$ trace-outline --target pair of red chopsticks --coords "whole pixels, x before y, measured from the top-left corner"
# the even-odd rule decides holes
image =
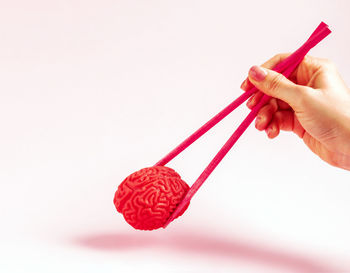
[[[232,135],[223,146],[205,169],[191,187],[184,198],[170,217],[165,224],[163,228],[164,228],[172,221],[173,221],[182,210],[190,201],[193,196],[198,190],[213,171],[255,118],[260,109],[268,102],[271,97],[264,95],[260,101],[251,111]],[[221,111],[185,140],[161,160],[154,165],[156,166],[162,166],[166,164],[189,146],[213,127],[256,92],[259,91],[257,88],[253,87],[244,93]],[[282,74],[288,78],[310,50],[331,33],[326,23],[322,22],[319,25],[309,38],[301,47],[288,57],[273,68],[273,70]]]

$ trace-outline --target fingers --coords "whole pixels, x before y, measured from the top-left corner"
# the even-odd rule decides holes
[[[280,131],[280,128],[278,123],[276,119],[273,119],[265,130],[266,133],[269,138],[272,139],[278,136]]]
[[[290,109],[290,106],[285,102],[281,100],[277,99],[278,108],[284,110]]]
[[[307,54],[297,68],[293,72],[290,76],[289,79],[294,82],[301,85],[306,85],[311,78],[314,73],[321,68],[327,69],[328,68],[332,68],[334,65],[327,59],[318,58],[308,55]],[[261,65],[261,67],[267,68],[272,70],[276,65],[287,58],[291,53],[282,53],[276,55]],[[241,85],[241,89],[245,91],[251,89],[254,85],[250,82],[248,76]],[[299,75],[304,75],[301,77],[297,75]]]
[[[320,71],[327,71],[334,70],[335,66],[334,65],[330,60],[321,58],[317,58],[309,55],[307,55],[298,66],[294,71],[289,78],[294,82],[300,85],[308,85],[314,87],[311,80],[315,77],[313,76]]]
[[[266,128],[272,120],[273,116],[277,110],[278,108],[277,103],[276,101],[268,104],[267,104],[261,108],[258,114],[256,119],[255,126],[257,129],[261,131],[266,129]]]
[[[265,94],[261,92],[258,92],[256,93],[250,97],[250,98],[247,103],[247,107],[250,109],[254,108],[257,103],[258,105],[258,103],[263,96]]]
[[[279,63],[285,59],[291,54],[289,53],[282,53],[276,55],[261,65],[261,66],[265,68],[272,69]],[[245,91],[251,89],[254,85],[249,81],[248,76],[242,83],[240,88]]]
[[[306,56],[299,66],[291,75],[290,80],[284,77],[283,75],[272,70],[276,65],[288,57],[290,53],[284,53],[275,56],[260,66],[255,66],[250,69],[247,79],[242,83],[241,88],[245,91],[255,87],[260,90],[250,97],[246,105],[251,109],[254,108],[265,94],[273,97],[259,112],[254,126],[260,131],[264,130],[269,138],[274,138],[278,136],[281,130],[288,131],[292,131],[300,137],[304,135],[305,131],[296,118],[294,112],[302,108],[308,97],[307,96],[310,89],[301,85],[295,84],[300,82],[300,75],[305,75],[312,74],[319,69],[321,65],[326,65],[328,61],[315,58],[310,56]]]
[[[281,74],[269,69],[264,68],[257,66],[253,66],[249,71],[248,78],[249,76],[249,81],[261,91],[268,95],[279,99],[284,101],[288,104],[294,109],[300,107],[301,102],[303,101],[306,95],[308,89],[301,86],[295,84],[289,80]]]
[[[289,131],[293,131],[294,123],[294,114],[292,111],[288,111],[282,110],[284,111],[277,111],[273,116],[271,120],[265,129],[265,131],[267,135],[270,139],[272,139],[278,136],[280,132],[280,130]]]
[[[289,131],[293,131],[294,127],[294,113],[295,112],[282,110],[283,111],[280,111],[276,112],[273,118],[274,122],[277,124],[280,130]]]
[[[294,113],[293,110],[280,110],[276,112],[275,112],[272,117],[270,122],[265,129],[266,134],[270,138],[274,138],[278,136],[281,130],[286,131],[292,131],[296,134],[301,138],[304,136],[305,131],[304,129],[299,122]]]
[[[247,103],[247,107],[250,109],[253,109],[260,100],[262,98],[263,94],[262,92],[257,92],[257,93],[251,96]],[[267,103],[275,102],[276,100],[278,107],[278,109],[285,110],[287,110],[291,108],[287,103],[281,100],[277,99],[274,98],[272,101],[272,99]]]
[[[291,54],[289,53],[281,53],[276,55],[267,61],[263,64],[261,66],[265,68],[272,69],[279,63],[285,59]]]
[[[243,91],[247,91],[254,87],[255,86],[251,83],[250,82],[247,77],[243,82],[240,87]]]
[[[282,53],[276,55],[261,65],[262,67],[270,69],[274,68],[276,65],[285,59],[291,54],[289,53]],[[263,95],[261,92],[258,92],[252,96],[249,100],[247,104],[248,108],[250,109],[254,108],[257,103],[259,102]],[[243,82],[242,87],[247,88],[245,91],[249,90],[253,85],[248,79]],[[281,105],[282,109],[285,109],[289,108],[289,104],[281,102]],[[254,98],[252,97],[257,96]]]

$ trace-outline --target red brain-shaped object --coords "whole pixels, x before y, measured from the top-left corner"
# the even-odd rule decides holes
[[[118,212],[122,213],[127,222],[136,229],[145,230],[151,230],[163,227],[166,222],[177,206],[182,200],[189,189],[189,187],[173,169],[163,166],[156,166],[142,169],[128,176],[119,186],[115,194],[114,201],[115,206]],[[181,216],[188,206],[187,205],[178,216]]]

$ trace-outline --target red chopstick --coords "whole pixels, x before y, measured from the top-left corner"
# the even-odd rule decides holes
[[[256,106],[255,106],[219,151],[202,173],[191,187],[184,198],[164,225],[164,229],[171,221],[173,221],[183,209],[190,201],[193,196],[233,146],[255,118],[260,109],[269,101],[270,97],[265,94]],[[213,127],[248,98],[252,94],[258,90],[254,87],[253,87],[238,98],[220,112],[172,151],[155,165],[163,165],[167,163],[201,136]],[[274,70],[283,74],[284,76],[289,77],[294,70],[311,48],[318,44],[322,40],[331,33],[328,27],[325,23],[321,22],[321,23],[306,42],[296,51],[283,61],[275,66]]]
[[[253,94],[259,90],[253,86],[252,88],[241,95],[227,106],[211,119],[181,143],[163,158],[156,163],[155,166],[164,166],[194,142],[207,132],[239,106],[245,101]],[[317,34],[319,31],[328,27],[323,21],[320,24],[312,34],[308,40],[296,51],[274,67],[273,70],[274,70],[280,73],[282,72],[293,63],[295,59],[299,57],[300,52],[304,51],[306,46],[315,34]],[[296,66],[292,69],[294,70]]]

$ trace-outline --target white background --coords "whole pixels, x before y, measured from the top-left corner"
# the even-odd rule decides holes
[[[109,0],[11,1],[0,0],[0,272],[275,272],[350,272],[350,183],[350,173],[330,166],[311,153],[296,136],[286,133],[272,141],[252,126],[245,133],[196,195],[186,213],[164,230],[145,232],[133,230],[116,211],[112,202],[117,185],[129,174],[143,167],[151,166],[191,133],[241,93],[239,87],[250,66],[261,63],[277,53],[293,51],[305,41],[322,19],[334,32],[312,51],[312,55],[333,59],[345,79],[350,84],[350,25],[348,1],[160,1]],[[249,111],[243,106],[169,164],[191,185],[217,151]]]

